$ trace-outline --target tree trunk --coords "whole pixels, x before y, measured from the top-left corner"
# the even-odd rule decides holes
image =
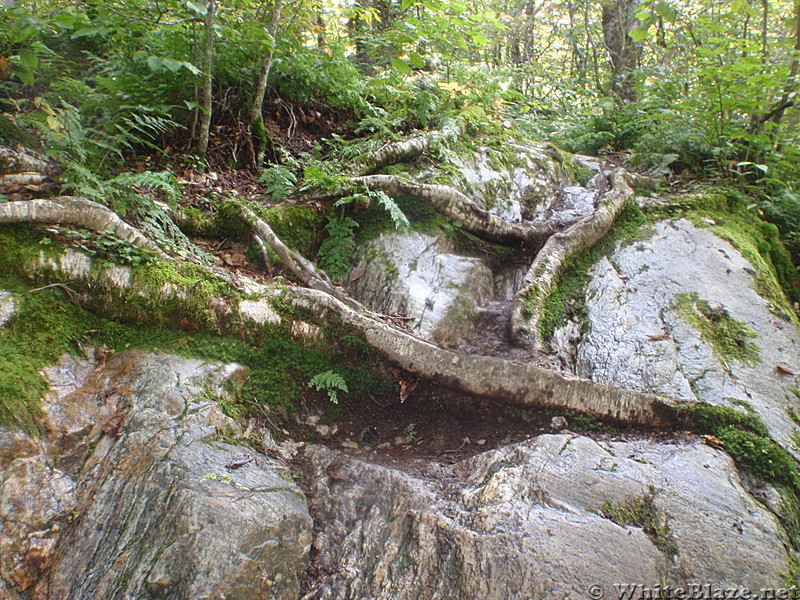
[[[203,81],[201,114],[197,145],[195,151],[198,156],[205,159],[208,147],[212,115],[213,83],[214,39],[214,25],[216,6],[216,0],[208,0],[206,5],[205,26],[205,48],[203,64]]]
[[[269,48],[264,58],[249,116],[250,122],[250,130],[253,140],[255,151],[255,162],[254,167],[258,168],[263,162],[267,142],[262,111],[268,79],[270,73],[274,55],[277,31],[281,18],[282,0],[274,0],[273,9],[269,27]]]
[[[611,65],[611,90],[621,102],[635,102],[637,98],[635,87],[635,76],[641,56],[642,48],[641,44],[632,40],[628,34],[640,23],[634,16],[641,0],[614,0],[603,3],[602,12],[602,24],[605,45],[610,57]]]

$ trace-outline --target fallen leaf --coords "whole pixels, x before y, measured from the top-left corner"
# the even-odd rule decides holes
[[[778,364],[775,368],[776,371],[781,374],[792,376],[794,375],[794,373],[789,367],[782,364]]]
[[[0,57],[0,79],[5,79],[11,76],[13,69],[10,62],[4,57]]]
[[[718,437],[711,435],[701,435],[705,442],[709,445],[717,447],[723,447],[724,443]]]
[[[672,339],[670,337],[665,334],[648,334],[648,339],[652,341],[660,341]]]
[[[400,382],[400,402],[403,403],[413,392],[416,388],[419,382],[419,379],[401,379]]]

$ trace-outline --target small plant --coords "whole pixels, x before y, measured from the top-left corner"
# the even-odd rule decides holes
[[[338,392],[348,393],[349,391],[346,382],[342,376],[332,370],[329,370],[316,375],[309,381],[308,385],[318,391],[325,391],[328,395],[330,401],[334,404],[338,404]]]
[[[273,165],[263,170],[257,181],[267,186],[266,193],[271,196],[273,201],[279,202],[289,195],[297,182],[297,178],[288,168],[278,165]]]
[[[415,439],[417,434],[415,424],[410,422],[404,429],[404,443],[408,444],[412,443]]]
[[[348,217],[342,217],[335,215],[330,215],[325,230],[328,236],[322,243],[319,250],[320,265],[334,280],[339,280],[345,277],[349,272],[355,249],[354,232],[355,228],[359,226],[357,222]]]

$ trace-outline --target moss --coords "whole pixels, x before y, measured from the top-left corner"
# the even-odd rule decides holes
[[[628,202],[622,210],[609,234],[594,246],[586,251],[571,258],[571,262],[567,264],[544,300],[542,308],[542,316],[539,328],[539,338],[545,342],[550,340],[555,330],[570,320],[576,321],[584,328],[588,314],[585,302],[586,289],[590,279],[589,272],[592,266],[603,257],[611,254],[618,243],[629,243],[640,238],[647,220],[636,202]],[[537,292],[523,302],[541,302],[542,292]]]
[[[249,368],[250,377],[235,398],[241,413],[250,415],[283,405],[289,413],[308,390],[306,384],[316,373],[333,370],[343,375],[351,391],[347,399],[357,402],[381,389],[388,394],[396,393],[396,384],[377,367],[363,340],[332,323],[328,332],[329,344],[322,342],[315,344],[292,340],[287,325],[248,331],[247,341],[217,333],[217,329],[232,332],[241,331],[236,324],[228,323],[199,331],[211,297],[229,296],[228,301],[236,301],[235,293],[195,264],[161,263],[136,268],[134,291],[121,300],[116,292],[105,293],[98,288],[92,290],[92,307],[108,316],[98,316],[71,303],[65,289],[55,288],[32,292],[26,279],[14,275],[14,270],[38,255],[41,234],[22,228],[21,232],[0,227],[0,241],[8,243],[9,252],[0,253],[0,288],[17,294],[17,311],[9,326],[0,330],[0,424],[25,430],[34,434],[39,430],[40,400],[47,386],[39,373],[45,367],[58,361],[63,353],[79,353],[79,345],[106,347],[119,351],[131,348],[168,352],[183,356],[221,362],[236,362]],[[173,301],[156,293],[165,284],[189,291],[189,300]],[[197,321],[190,335],[181,330],[187,319]],[[227,410],[238,410],[231,404]]]
[[[647,492],[641,496],[632,498],[623,503],[616,504],[608,500],[603,503],[600,510],[602,515],[620,525],[640,527],[659,550],[669,555],[675,555],[678,551],[666,519],[662,519],[654,502],[657,491],[654,487],[650,486]]]
[[[0,142],[9,145],[16,143],[33,150],[40,151],[43,149],[41,143],[37,137],[16,125],[10,120],[0,114]]]
[[[700,298],[697,293],[678,295],[673,306],[682,319],[698,332],[702,340],[711,345],[713,353],[723,364],[728,365],[733,361],[749,364],[761,362],[760,349],[756,344],[747,340],[757,337],[756,333],[746,324],[732,318],[726,309],[719,307],[713,307],[706,301]]]
[[[781,242],[779,232],[773,224],[762,221],[749,209],[745,199],[734,193],[707,193],[675,198],[668,202],[648,207],[647,214],[650,219],[671,219],[686,218],[698,227],[708,229],[721,238],[732,244],[755,269],[755,280],[754,287],[759,294],[770,302],[770,307],[774,314],[787,321],[791,321],[800,327],[800,320],[786,297],[796,297],[800,289],[800,280],[789,253]]]
[[[699,433],[714,436],[731,456],[739,467],[768,482],[786,485],[800,492],[800,479],[794,459],[769,436],[768,429],[758,416],[751,412],[744,412],[731,407],[694,403],[679,406],[677,410],[679,425],[691,428]]]

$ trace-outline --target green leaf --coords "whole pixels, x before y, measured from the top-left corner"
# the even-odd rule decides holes
[[[398,58],[394,58],[391,63],[393,68],[402,74],[406,75],[410,73],[412,69],[407,62]]]
[[[79,29],[72,34],[71,39],[77,39],[85,37],[105,36],[113,30],[107,27],[84,27]]]
[[[35,80],[34,72],[23,65],[18,65],[14,72],[17,76],[24,84],[29,85],[33,85]]]
[[[25,67],[30,70],[36,69],[38,65],[39,61],[35,54],[34,54],[28,50],[20,50],[18,57],[19,59],[19,63]]]
[[[665,2],[660,2],[654,7],[655,11],[660,17],[666,21],[670,22],[674,22],[677,18],[677,12],[674,7]]]
[[[480,46],[484,46],[489,42],[488,38],[484,35],[480,33],[473,33],[471,36],[473,42]]]
[[[164,63],[162,58],[157,56],[149,56],[146,61],[149,68],[154,72],[159,72],[163,69]]]
[[[415,0],[402,0],[401,5],[401,10],[405,11],[415,3]]]
[[[644,28],[634,28],[628,34],[630,38],[634,41],[642,41],[648,37],[648,29]]]

